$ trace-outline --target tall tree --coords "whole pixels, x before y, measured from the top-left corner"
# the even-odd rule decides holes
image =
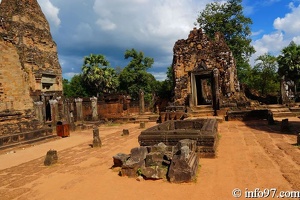
[[[129,63],[121,72],[119,77],[120,85],[120,90],[125,92],[129,94],[134,100],[138,99],[139,90],[141,89],[144,90],[146,100],[150,100],[151,99],[151,95],[155,87],[156,83],[156,81],[153,75],[147,72],[147,69],[151,68],[151,67],[154,62],[153,58],[147,57],[145,57],[143,52],[138,52],[134,49],[130,49],[132,50],[126,50],[125,53],[125,59],[127,59],[131,58],[130,62]]]
[[[281,53],[278,57],[279,70],[278,71],[279,75],[285,79],[287,81],[291,80],[294,84],[294,93],[297,94],[297,86],[299,85],[300,71],[300,45],[297,45],[296,43],[292,41],[288,46],[282,49]]]
[[[253,69],[251,79],[252,77],[252,81],[251,81],[254,86],[253,88],[258,89],[260,92],[262,96],[264,96],[271,93],[277,93],[279,90],[279,78],[277,72],[278,68],[277,59],[276,57],[269,54],[265,54],[260,56],[255,60],[256,64]]]
[[[281,53],[282,54],[278,56],[279,71],[278,71],[281,76],[285,75],[292,79],[295,79],[295,77],[299,76],[300,68],[300,45],[298,45],[294,42],[292,41],[288,46],[282,49]]]
[[[224,34],[225,39],[233,54],[236,60],[237,68],[238,72],[238,76],[241,82],[243,82],[246,75],[245,75],[244,71],[250,69],[249,60],[250,56],[255,52],[254,47],[250,45],[251,41],[250,37],[251,33],[250,26],[252,24],[252,20],[244,16],[243,12],[243,8],[241,4],[242,0],[228,0],[226,3],[216,2],[211,3],[206,5],[206,7],[199,15],[197,21],[199,25],[206,33],[209,37],[213,39],[216,32],[220,32]]]
[[[98,95],[102,93],[110,93],[116,91],[116,90],[118,86],[118,77],[116,73],[115,69],[114,69],[110,67],[110,63],[106,60],[104,56],[100,54],[101,55],[90,54],[92,55],[84,57],[84,63],[82,67],[82,76],[84,81],[89,85],[90,89],[94,95]]]
[[[64,94],[64,96],[69,97],[86,97],[94,95],[91,93],[90,92],[87,85],[84,82],[81,74],[77,74],[72,77],[70,81],[69,81],[66,79],[63,80]]]
[[[158,95],[160,98],[167,99],[171,101],[172,98],[174,94],[173,95],[174,88],[174,84],[173,75],[172,66],[168,66],[166,74],[167,74],[167,78],[164,81],[160,82],[158,90]]]

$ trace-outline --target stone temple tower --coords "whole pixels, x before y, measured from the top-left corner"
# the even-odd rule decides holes
[[[50,31],[49,24],[44,15],[37,1],[38,0],[2,0],[0,7],[0,96],[0,112],[7,111],[29,111],[34,109],[34,102],[43,102],[46,107],[49,100],[62,94],[62,70],[58,60],[56,44],[53,40]]]
[[[222,34],[216,32],[214,40],[209,39],[201,29],[194,28],[190,33],[187,39],[178,40],[175,44],[173,50],[174,53],[172,66],[174,77],[175,86],[174,87],[174,104],[180,106],[187,106],[191,108],[205,106],[211,106],[214,110],[218,110],[222,107],[232,107],[233,104],[247,104],[247,99],[245,96],[240,90],[239,82],[238,81],[235,60]]]

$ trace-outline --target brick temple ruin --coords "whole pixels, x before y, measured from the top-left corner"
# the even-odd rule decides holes
[[[51,36],[49,24],[38,3],[37,0],[2,0],[0,7],[0,113],[0,149],[28,141],[32,141],[55,136],[55,128],[57,124],[63,122],[71,125],[70,129],[74,129],[78,125],[81,129],[83,126],[82,121],[94,121],[115,119],[119,119],[125,116],[127,120],[135,119],[134,113],[139,113],[139,105],[130,101],[130,97],[123,95],[110,95],[100,99],[95,97],[85,98],[72,98],[68,99],[63,97],[62,70],[58,60],[57,47]],[[147,112],[150,110],[146,107],[144,111]]]
[[[1,101],[0,106],[0,110],[18,110],[22,111],[27,110],[33,110],[34,105],[33,102],[42,101],[45,105],[48,100],[62,95],[62,70],[58,60],[56,44],[53,40],[50,31],[49,24],[36,0],[2,0],[0,10],[0,15],[1,21],[0,25],[1,65],[0,90],[1,92],[0,97]]]
[[[243,92],[240,91],[240,86],[237,77],[237,72],[235,60],[222,34],[216,32],[214,40],[210,40],[201,29],[194,28],[190,33],[187,39],[178,40],[175,44],[173,50],[174,53],[172,67],[174,75],[175,85],[174,94],[174,106],[186,106],[192,110],[197,107],[206,106],[211,106],[214,111],[218,110],[223,107],[234,106],[244,106],[248,104],[248,101]]]
[[[52,39],[49,25],[39,5],[36,0],[2,0],[0,7],[0,103],[0,146],[6,143],[15,142],[22,140],[37,138],[43,136],[51,135],[52,130],[46,127],[36,117],[36,107],[43,106],[41,112],[45,112],[45,118],[51,119],[50,109],[51,109],[50,100],[62,95],[62,70],[58,60],[56,44]]]

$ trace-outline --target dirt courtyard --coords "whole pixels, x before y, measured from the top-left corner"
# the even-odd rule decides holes
[[[69,138],[61,138],[22,148],[17,148],[8,152],[4,149],[0,156],[0,200],[16,200],[74,200],[81,199],[136,200],[176,199],[193,200],[200,199],[204,200],[235,199],[232,194],[233,189],[240,188],[242,196],[238,199],[245,199],[245,192],[255,190],[256,187],[261,191],[275,188],[276,192],[274,199],[282,191],[300,191],[300,148],[295,145],[297,140],[295,133],[300,132],[300,120],[296,118],[289,118],[292,133],[280,133],[280,120],[274,125],[267,125],[267,121],[251,121],[247,122],[233,121],[219,123],[219,130],[220,138],[218,148],[217,157],[213,159],[200,159],[200,166],[196,182],[177,184],[170,183],[165,180],[149,181],[138,181],[132,178],[118,176],[116,170],[111,169],[113,162],[112,157],[118,153],[129,153],[130,149],[138,146],[137,138],[141,131],[139,124],[103,125],[99,127],[103,147],[94,149],[89,146],[92,142],[92,130],[72,132]],[[43,165],[46,153],[50,149],[58,150],[58,163],[49,167]],[[121,136],[123,129],[129,129],[129,136]],[[156,125],[152,122],[146,124],[146,128]],[[271,190],[270,197],[260,199],[273,199]],[[299,199],[297,198],[284,198],[288,199]]]

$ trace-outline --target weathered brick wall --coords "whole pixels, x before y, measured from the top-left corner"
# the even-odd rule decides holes
[[[188,96],[191,92],[191,72],[195,70],[208,70],[218,69],[219,73],[219,80],[218,93],[220,94],[220,98],[230,95],[235,95],[239,90],[239,83],[237,79],[237,74],[235,62],[233,55],[226,43],[222,34],[216,33],[214,40],[210,40],[201,29],[195,29],[191,31],[187,39],[178,40],[175,44],[173,50],[174,53],[172,67],[175,79],[175,90],[174,88],[175,95],[174,99],[176,105],[186,105]]]
[[[34,106],[32,100],[30,97],[30,89],[28,83],[27,84],[28,79],[28,75],[22,68],[19,61],[19,57],[16,48],[10,43],[5,42],[1,42],[1,37],[0,40],[0,50],[1,48],[0,55],[0,111],[5,110],[10,110],[13,108],[17,110],[23,110],[30,109]]]
[[[52,92],[62,94],[62,71],[58,59],[56,45],[52,38],[49,25],[39,5],[36,0],[2,0],[0,7],[0,45],[1,49],[0,56],[1,65],[0,78],[0,102],[4,102],[0,106],[0,112],[6,109],[12,109],[11,107],[7,107],[6,102],[13,102],[13,109],[24,110],[33,108],[33,101],[37,101],[42,93]],[[52,84],[49,90],[44,85],[49,83]]]

